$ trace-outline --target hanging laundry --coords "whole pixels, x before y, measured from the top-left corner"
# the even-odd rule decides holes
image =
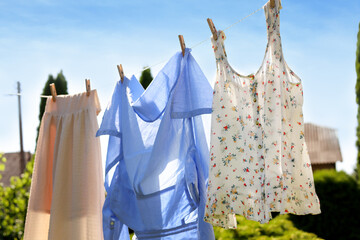
[[[263,62],[257,73],[245,76],[238,73],[229,65],[224,45],[225,36],[224,32],[218,32],[218,41],[212,40],[217,66],[217,75],[214,92],[210,152],[211,156],[208,193],[205,220],[214,225],[226,228],[236,228],[235,214],[243,215],[248,219],[265,223],[271,219],[271,212],[302,214],[320,214],[319,201],[315,191],[312,171],[304,137],[303,114],[302,110],[303,98],[303,92],[301,80],[287,65],[284,59],[281,44],[279,24],[279,14],[280,2],[276,0],[274,9],[270,7],[268,2],[264,7],[266,19],[268,43]]]
[[[211,225],[203,221],[206,197],[206,184],[208,176],[209,153],[200,114],[211,113],[212,95],[212,89],[195,60],[190,53],[190,49],[186,49],[184,58],[181,52],[174,55],[145,91],[134,76],[130,80],[125,77],[123,83],[119,81],[116,86],[110,103],[105,112],[102,123],[97,135],[110,134],[105,173],[106,177],[105,184],[107,195],[103,210],[104,239],[129,239],[128,232],[128,227],[133,229],[138,239],[214,239],[214,233]]]
[[[37,147],[24,233],[24,240],[45,240],[82,239],[86,240],[95,239],[103,239],[101,211],[105,196],[103,181],[100,145],[99,139],[94,136],[98,128],[97,115],[100,111],[100,107],[96,90],[92,90],[88,97],[85,93],[73,95],[61,95],[56,97],[56,103],[49,97],[46,104],[45,112],[42,119]]]

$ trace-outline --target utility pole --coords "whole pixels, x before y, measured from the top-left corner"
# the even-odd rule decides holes
[[[19,122],[19,126],[20,144],[20,173],[23,173],[25,169],[25,159],[23,147],[23,143],[22,126],[21,108],[21,92],[20,83],[18,80],[17,84],[17,88],[18,92],[17,91],[18,99],[18,108]]]

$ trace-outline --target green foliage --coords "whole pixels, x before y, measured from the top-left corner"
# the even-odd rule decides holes
[[[357,41],[356,60],[355,64],[357,76],[356,87],[355,86],[356,92],[356,101],[359,106],[358,105],[357,121],[358,119],[357,134],[357,138],[356,145],[358,150],[357,163],[357,167],[355,173],[357,180],[360,184],[360,22],[359,25],[359,29],[357,37]]]
[[[23,235],[26,214],[28,202],[33,168],[34,160],[34,155],[32,160],[28,162],[24,173],[19,177],[15,176],[10,179],[11,183],[9,187],[3,187],[2,183],[0,186],[0,240],[8,240],[21,239]]]
[[[141,74],[140,78],[140,82],[142,85],[145,90],[150,84],[153,79],[153,76],[152,76],[150,68],[146,69],[144,69]]]
[[[56,91],[58,95],[64,94],[68,94],[67,83],[67,82],[64,75],[63,74],[62,69],[57,75],[55,79],[51,74],[49,75],[42,92],[42,95],[49,96],[51,95],[50,86],[51,83],[55,83],[55,85]],[[41,98],[40,104],[39,121],[39,125],[37,129],[37,134],[36,141],[37,143],[42,117],[44,113],[46,104],[46,98]]]
[[[237,216],[237,220],[238,224],[237,229],[225,229],[217,227],[214,227],[215,234],[216,240],[256,240],[271,240],[275,239],[284,240],[314,239],[320,239],[315,234],[309,233],[304,232],[295,228],[290,220],[288,215],[279,215],[273,219],[267,224],[261,224],[257,222],[253,221],[247,220],[242,216]]]
[[[305,231],[312,232],[325,239],[360,239],[359,217],[360,215],[360,189],[359,185],[354,178],[348,175],[344,172],[337,172],[334,170],[320,170],[315,172],[314,176],[316,191],[321,203],[321,209],[322,213],[318,215],[291,216],[291,220],[294,222],[295,226]]]
[[[2,153],[0,153],[0,179],[2,179],[1,171],[2,172],[6,171],[5,170],[5,166],[6,160],[5,156],[4,158]]]

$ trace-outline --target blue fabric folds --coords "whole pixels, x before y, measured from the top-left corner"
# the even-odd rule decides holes
[[[211,225],[203,221],[205,207],[209,154],[200,114],[211,113],[212,99],[212,89],[195,60],[190,53],[190,49],[186,49],[185,57],[180,51],[173,56],[145,91],[135,77],[117,83],[111,101],[104,114],[102,124],[96,135],[110,135],[108,149],[105,172],[106,176],[105,183],[107,194],[103,209],[103,227],[105,240],[129,239],[128,227],[134,230],[138,239],[198,239],[205,240],[214,239],[213,229]]]

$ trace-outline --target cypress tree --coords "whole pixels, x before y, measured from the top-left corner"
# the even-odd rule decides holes
[[[357,161],[357,165],[355,173],[357,179],[360,183],[360,22],[359,25],[359,31],[357,37],[357,43],[356,60],[355,64],[357,76],[356,87],[356,101],[359,106],[358,105],[357,121],[358,119],[357,134],[357,138],[356,145],[358,150]]]
[[[153,79],[153,76],[152,76],[150,68],[146,69],[144,69],[141,74],[140,78],[140,82],[144,88],[145,89],[147,88]]]
[[[64,75],[63,74],[62,69],[57,75],[55,79],[51,74],[49,75],[42,92],[42,95],[50,96],[51,95],[50,86],[51,83],[55,83],[55,85],[56,91],[58,95],[64,94],[68,94],[67,86],[67,82]],[[36,143],[37,143],[41,121],[45,110],[46,102],[46,98],[41,98],[40,103],[39,122],[39,124],[37,128],[37,132]]]

